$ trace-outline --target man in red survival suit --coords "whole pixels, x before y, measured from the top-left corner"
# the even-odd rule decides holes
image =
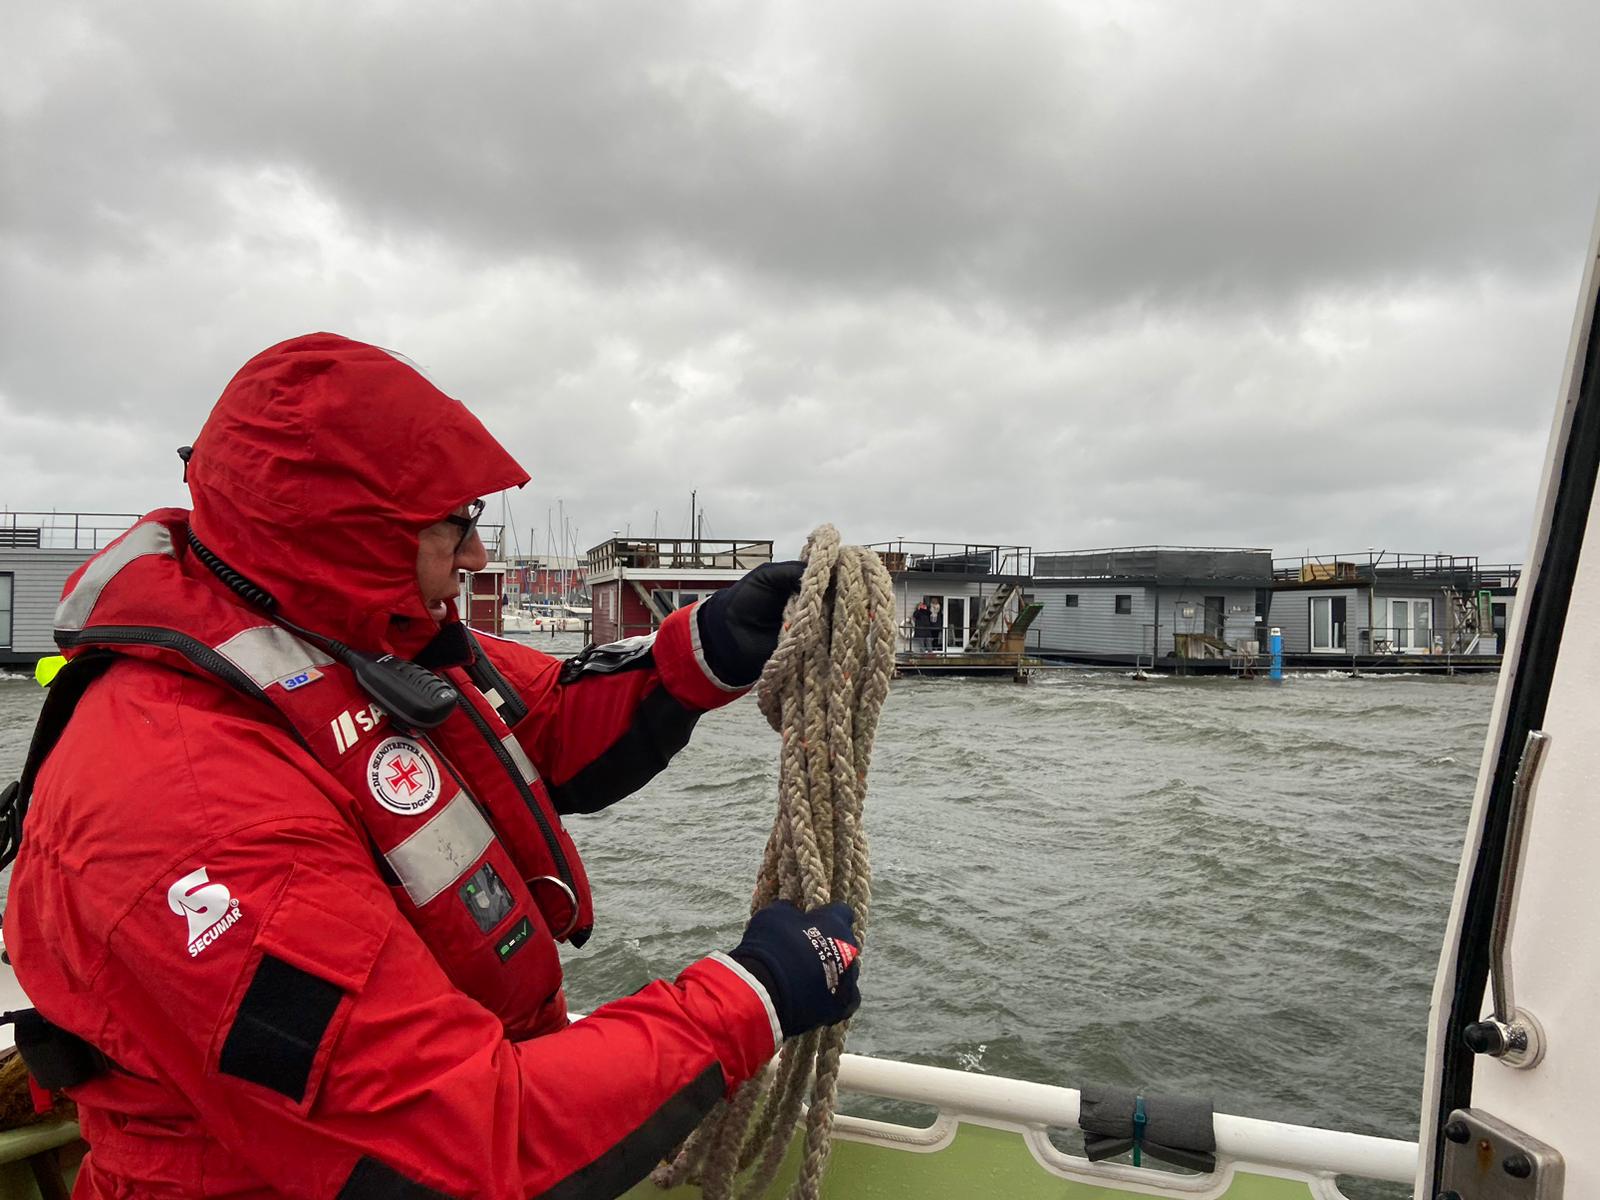
[[[773,564],[664,621],[654,635],[587,650],[568,662],[468,630],[454,609],[457,572],[486,562],[474,525],[484,495],[526,483],[529,477],[468,411],[397,355],[324,333],[281,343],[249,361],[228,385],[186,458],[193,509],[154,511],[67,581],[55,631],[68,662],[49,693],[19,799],[33,797],[5,911],[5,943],[37,1014],[17,1035],[31,1066],[76,1099],[89,1150],[75,1194],[90,1197],[602,1197],[626,1191],[715,1104],[761,1068],[783,1038],[844,1019],[858,1003],[850,910],[774,906],[753,917],[741,943],[568,1023],[556,942],[583,943],[594,921],[587,879],[562,815],[600,809],[642,786],[684,745],[698,716],[743,694],[773,649],[799,564]]]

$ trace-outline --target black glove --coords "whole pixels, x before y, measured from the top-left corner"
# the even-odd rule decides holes
[[[697,610],[701,646],[707,666],[722,682],[732,687],[747,687],[755,682],[775,649],[781,629],[784,606],[799,588],[805,567],[799,560],[765,564],[752,570],[735,583],[712,594]]]
[[[846,903],[836,903],[804,913],[792,903],[780,900],[758,911],[750,920],[741,942],[729,955],[762,983],[772,1000],[784,1037],[789,1038],[847,1019],[859,1006],[857,946],[852,930],[854,913]]]

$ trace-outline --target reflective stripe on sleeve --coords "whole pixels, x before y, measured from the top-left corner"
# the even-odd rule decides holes
[[[772,1001],[765,987],[742,965],[726,953],[719,951],[707,956],[732,971],[756,993],[763,1003],[769,1022],[773,1038],[774,1051],[781,1045],[784,1039],[782,1029]]]
[[[745,692],[747,688],[728,684],[715,674],[705,659],[698,621],[698,610],[703,601],[698,601],[688,617],[690,642],[694,659],[707,680],[723,692],[734,693]]]

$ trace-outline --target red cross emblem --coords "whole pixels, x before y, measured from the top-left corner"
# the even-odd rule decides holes
[[[409,794],[413,793],[421,786],[417,779],[421,772],[421,768],[415,760],[398,758],[392,766],[392,770],[387,780],[388,786],[397,791],[403,785]]]

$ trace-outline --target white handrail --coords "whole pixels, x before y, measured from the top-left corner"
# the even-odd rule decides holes
[[[843,1091],[931,1105],[956,1116],[993,1119],[1033,1127],[1077,1128],[1080,1093],[1074,1089],[845,1053],[841,1060],[839,1087]],[[1418,1163],[1417,1143],[1218,1113],[1213,1119],[1218,1153],[1248,1163],[1412,1183]]]

